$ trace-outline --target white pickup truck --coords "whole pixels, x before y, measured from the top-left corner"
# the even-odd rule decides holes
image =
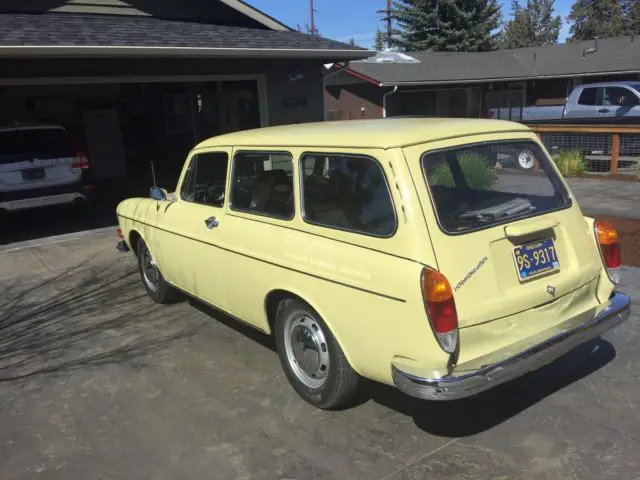
[[[488,111],[488,118],[502,119],[516,121],[528,124],[541,123],[640,123],[640,81],[632,82],[618,81],[620,82],[598,83],[580,85],[573,90],[563,105],[493,108]]]

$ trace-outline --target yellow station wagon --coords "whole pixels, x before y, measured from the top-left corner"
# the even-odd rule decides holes
[[[336,408],[350,402],[362,377],[391,385],[412,396],[432,400],[450,400],[471,396],[551,362],[562,354],[624,321],[629,316],[630,298],[615,289],[621,257],[617,234],[611,225],[585,217],[535,134],[521,124],[492,120],[399,118],[368,121],[331,122],[267,128],[219,136],[202,142],[190,152],[174,194],[154,186],[149,198],[128,198],[117,207],[121,239],[117,248],[136,253],[144,287],[155,302],[170,302],[182,291],[274,337],[281,363],[292,386],[307,401],[321,408]]]

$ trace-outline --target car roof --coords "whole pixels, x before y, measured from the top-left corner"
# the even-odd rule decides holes
[[[22,131],[27,130],[49,130],[53,129],[58,130],[64,130],[64,126],[53,124],[14,124],[12,125],[0,126],[0,132]]]
[[[636,88],[640,87],[640,81],[619,81],[603,82],[583,84],[578,87],[584,88],[595,87],[628,86]]]
[[[514,122],[499,120],[452,118],[420,118],[393,117],[385,119],[337,121],[297,124],[248,130],[213,137],[200,143],[196,149],[220,146],[273,147],[324,147],[379,148],[384,149],[418,144],[450,137],[513,131],[531,131],[527,126]]]

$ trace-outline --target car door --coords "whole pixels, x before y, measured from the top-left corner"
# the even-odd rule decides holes
[[[225,214],[224,207],[227,200],[227,177],[230,149],[220,148],[213,151],[200,151],[192,155],[183,174],[177,190],[169,200],[160,204],[157,225],[156,248],[159,253],[166,278],[172,284],[209,304],[224,310],[228,307],[225,287],[220,266],[222,262],[222,251],[220,247],[220,231],[225,228]]]
[[[602,95],[601,96],[602,89],[597,87],[584,87],[579,94],[575,104],[568,103],[565,109],[565,119],[578,119],[585,120],[590,119],[595,120],[599,118],[598,110]]]
[[[632,110],[640,110],[640,103],[636,94],[631,90],[625,87],[615,86],[608,86],[604,88],[603,99],[603,104],[598,111],[600,115],[603,119],[609,119],[614,120],[626,117],[633,116]]]

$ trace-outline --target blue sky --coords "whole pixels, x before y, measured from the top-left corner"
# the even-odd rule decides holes
[[[353,37],[360,46],[367,47],[372,47],[375,33],[377,27],[384,28],[376,11],[386,8],[386,0],[314,0],[316,24],[322,35],[337,40],[346,41]],[[309,22],[309,0],[244,0],[248,3],[294,28],[298,25],[302,27]],[[568,33],[569,28],[564,19],[568,15],[573,0],[555,0],[556,13],[563,17],[563,26],[560,37],[562,42]],[[502,2],[503,14],[506,18],[510,13],[510,1],[498,0]]]

